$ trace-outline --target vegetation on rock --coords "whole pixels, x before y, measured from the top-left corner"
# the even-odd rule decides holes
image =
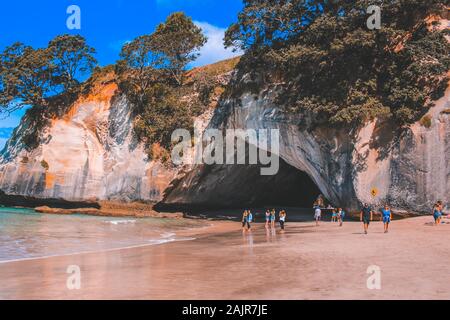
[[[246,0],[237,22],[226,31],[225,44],[247,51],[239,67],[241,74],[248,73],[253,81],[246,84],[247,90],[254,91],[251,86],[278,84],[280,105],[288,106],[286,112],[305,113],[312,115],[314,125],[358,126],[373,118],[390,118],[399,126],[407,125],[420,119],[432,105],[432,101],[442,96],[448,82],[446,74],[450,66],[450,46],[444,36],[450,32],[436,30],[434,23],[427,23],[426,19],[442,10],[445,1],[431,0],[420,0],[370,1],[366,0],[344,1],[315,0],[311,1],[293,0],[276,0],[272,1]],[[365,24],[369,16],[366,11],[370,5],[380,5],[382,15],[382,25],[380,30],[369,30]]]
[[[48,47],[35,49],[20,43],[16,43],[6,48],[0,55],[0,114],[8,114],[24,107],[31,107],[27,112],[28,128],[23,140],[27,148],[32,149],[38,144],[37,140],[40,132],[47,124],[48,120],[65,112],[67,107],[75,101],[81,87],[80,77],[90,73],[96,64],[94,56],[95,50],[87,45],[85,39],[78,35],[61,35],[50,41]]]
[[[160,24],[152,34],[141,36],[123,46],[121,54],[122,60],[118,62],[116,69],[119,81],[119,87],[133,105],[135,119],[134,124],[134,131],[138,139],[146,144],[148,153],[150,159],[168,160],[171,147],[171,134],[176,129],[181,128],[193,131],[193,117],[198,116],[204,110],[208,103],[214,81],[211,77],[207,79],[203,78],[190,79],[191,83],[185,84],[186,72],[186,66],[198,57],[198,51],[206,42],[206,37],[202,34],[202,30],[193,23],[191,18],[178,12],[170,15],[164,23]],[[195,95],[195,86],[200,93]]]
[[[41,165],[44,169],[48,171],[49,169],[49,163],[48,165],[47,161],[43,160],[39,163],[41,163]]]

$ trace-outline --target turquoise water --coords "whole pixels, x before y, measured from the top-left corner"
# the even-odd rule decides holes
[[[207,221],[150,218],[140,219],[126,217],[126,218],[97,217],[81,215],[50,215],[40,214],[31,209],[8,208],[0,207],[0,262],[15,260],[89,252],[101,251],[134,246],[158,244],[168,242],[188,239],[177,236],[177,232],[187,229],[208,226]]]

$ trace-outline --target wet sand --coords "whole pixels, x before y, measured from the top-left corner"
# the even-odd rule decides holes
[[[381,222],[372,222],[368,235],[363,235],[361,223],[348,221],[341,229],[336,223],[324,222],[317,228],[313,222],[288,222],[285,234],[267,232],[262,225],[257,225],[251,233],[242,234],[239,223],[214,221],[214,227],[195,231],[196,240],[110,251],[5,263],[0,264],[0,299],[337,299],[450,299],[450,276],[447,270],[450,262],[450,219],[444,219],[445,224],[435,227],[430,216],[393,221],[390,233],[384,234]],[[81,269],[81,290],[68,290],[66,284],[68,276],[66,272],[69,265],[78,265]],[[381,290],[369,290],[366,285],[369,265],[378,265],[381,271]],[[186,232],[183,236],[194,236]]]

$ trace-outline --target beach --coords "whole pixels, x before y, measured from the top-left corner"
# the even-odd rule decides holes
[[[0,299],[197,299],[392,299],[450,299],[450,277],[446,270],[450,260],[450,220],[444,219],[445,224],[434,226],[430,216],[393,221],[389,233],[384,235],[382,223],[378,221],[371,223],[368,236],[363,234],[360,222],[345,222],[343,228],[334,223],[324,222],[317,228],[313,222],[289,222],[288,216],[286,232],[266,232],[263,224],[256,224],[251,232],[243,233],[238,222],[224,221],[211,221],[209,227],[182,231],[176,235],[186,240],[154,245],[149,245],[95,252],[0,263]],[[68,277],[67,268],[72,265],[79,266],[81,273],[81,289],[69,290],[66,285]],[[380,268],[381,289],[368,289],[366,283],[370,275],[366,272],[371,265]]]

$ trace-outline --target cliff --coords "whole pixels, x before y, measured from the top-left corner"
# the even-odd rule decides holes
[[[176,167],[164,164],[157,160],[149,160],[143,144],[137,141],[133,133],[133,118],[130,105],[125,96],[119,93],[113,77],[102,78],[87,94],[80,97],[63,116],[54,118],[40,135],[38,147],[29,151],[24,147],[23,136],[30,126],[30,120],[26,115],[0,155],[0,189],[8,194],[44,198],[54,198],[75,201],[100,200],[139,201],[160,201],[160,208],[232,207],[278,205],[309,207],[320,192],[334,205],[357,210],[361,202],[368,202],[374,205],[388,203],[397,211],[427,213],[437,199],[449,204],[450,198],[450,89],[438,100],[421,121],[404,128],[398,128],[388,121],[374,120],[355,130],[323,126],[312,129],[304,124],[311,115],[286,112],[286,106],[280,105],[276,98],[278,87],[276,83],[257,86],[257,90],[246,90],[249,78],[235,72],[225,93],[218,89],[211,104],[203,114],[193,120],[200,131],[206,128],[227,129],[278,129],[280,133],[280,170],[276,176],[260,176],[259,165],[203,165]],[[224,84],[228,82],[234,63],[225,63],[214,67],[216,77],[221,77]],[[191,71],[190,78],[199,72],[210,72],[211,66]]]
[[[159,161],[150,161],[143,143],[139,142],[133,132],[133,116],[125,95],[120,93],[113,73],[110,72],[96,79],[92,86],[72,104],[62,116],[53,118],[50,122],[39,134],[37,147],[31,150],[26,147],[24,137],[34,124],[28,112],[5,146],[0,156],[0,189],[8,195],[20,195],[38,198],[65,199],[71,201],[96,201],[101,200],[146,201],[155,202],[161,200],[164,191],[177,173],[177,169]],[[197,73],[216,71],[215,77],[221,77],[221,82],[230,79],[227,75],[236,63],[236,59],[216,65],[193,70],[188,74],[188,78]],[[207,126],[217,99],[213,94],[211,105],[195,120],[198,126]]]
[[[170,181],[171,173],[159,164],[147,161],[142,146],[133,141],[132,130],[132,123],[129,106],[124,98],[114,96],[117,89],[116,83],[108,83],[95,89],[91,94],[78,100],[64,117],[52,120],[50,126],[43,131],[39,140],[46,141],[31,151],[26,151],[20,138],[29,121],[26,117],[15,131],[13,136],[2,153],[0,175],[0,188],[8,194],[17,194],[48,198],[63,198],[69,200],[104,199],[146,199],[157,200],[164,184]]]
[[[320,191],[331,204],[357,211],[363,201],[375,206],[390,205],[398,212],[429,213],[434,203],[439,200],[448,205],[450,198],[450,88],[420,120],[408,126],[400,126],[391,120],[377,118],[359,127],[337,127],[332,125],[310,126],[316,115],[312,112],[290,112],[290,105],[283,104],[278,97],[281,87],[289,87],[289,83],[261,80],[270,77],[262,71],[258,73],[242,73],[234,78],[227,93],[221,101],[209,125],[210,128],[227,129],[277,129],[280,133],[280,155],[282,162],[278,175],[273,177],[262,177],[256,174],[253,166],[229,166],[225,165],[207,166],[200,165],[173,184],[166,194],[162,206],[173,207],[200,206],[234,206],[289,205],[310,206]],[[435,28],[448,29],[449,19],[434,17],[439,23]]]
[[[283,204],[283,200],[276,203],[277,196],[284,200],[284,204],[310,205],[320,191],[332,204],[356,210],[362,201],[377,205],[388,203],[398,211],[428,213],[434,202],[440,200],[449,203],[450,192],[450,87],[445,94],[427,114],[431,121],[428,127],[418,122],[403,130],[399,130],[390,123],[372,121],[356,132],[321,128],[311,131],[298,125],[302,122],[298,115],[287,114],[284,107],[276,104],[274,89],[261,90],[259,94],[245,93],[223,99],[209,125],[213,128],[227,128],[248,129],[263,128],[280,130],[280,157],[284,160],[276,177],[260,177],[253,166],[198,166],[188,174],[167,193],[163,203],[169,206],[232,206],[241,203],[246,205],[271,204]],[[292,174],[304,173],[298,179]]]

